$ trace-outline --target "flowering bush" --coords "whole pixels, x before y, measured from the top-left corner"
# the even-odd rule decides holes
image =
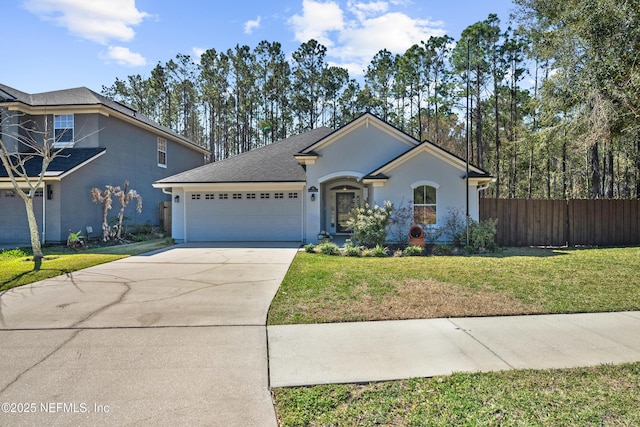
[[[353,231],[353,239],[360,244],[365,246],[372,247],[385,244],[387,233],[386,228],[393,210],[393,204],[386,200],[383,207],[376,205],[372,207],[366,203],[360,206],[355,207],[351,212],[346,226]]]

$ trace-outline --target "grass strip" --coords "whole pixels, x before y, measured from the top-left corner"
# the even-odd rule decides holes
[[[273,390],[278,420],[281,426],[363,426],[386,425],[421,426],[631,426],[640,425],[640,362],[618,366],[602,365],[598,367],[554,370],[521,370],[487,373],[457,373],[450,376],[364,384],[328,385],[277,389]]]

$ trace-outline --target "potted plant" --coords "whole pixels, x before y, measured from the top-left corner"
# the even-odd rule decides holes
[[[323,243],[327,243],[331,242],[331,235],[325,231],[324,230],[320,232],[317,237],[318,241],[319,244]]]

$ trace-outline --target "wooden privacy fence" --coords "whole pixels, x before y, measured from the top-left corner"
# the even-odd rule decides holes
[[[640,200],[543,200],[521,199],[480,199],[480,220],[498,219],[496,241],[502,246],[575,246],[579,245],[596,246],[640,245]]]

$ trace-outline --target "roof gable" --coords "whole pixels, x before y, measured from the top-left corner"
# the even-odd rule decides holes
[[[368,112],[362,115],[343,127],[335,131],[313,144],[306,147],[297,154],[300,159],[307,155],[315,156],[321,150],[341,139],[347,134],[352,132],[363,126],[367,127],[374,126],[398,140],[406,144],[408,149],[414,147],[420,143],[417,140],[374,115]]]
[[[391,160],[368,174],[366,178],[376,179],[376,177],[387,177],[391,171],[399,167],[409,160],[422,153],[427,153],[446,163],[451,165],[457,168],[466,174],[467,164],[465,160],[428,141],[424,141],[419,145]],[[489,180],[493,177],[485,171],[473,165],[469,164],[469,176],[478,179],[484,179]]]

